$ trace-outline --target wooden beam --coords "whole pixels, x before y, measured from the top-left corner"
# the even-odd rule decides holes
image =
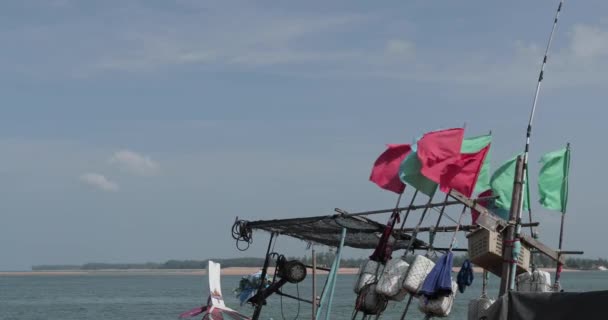
[[[433,208],[438,207],[458,205],[464,203],[460,200],[456,199],[456,201],[451,201],[435,203],[431,203],[419,205],[412,205],[404,207],[366,211],[358,212],[349,212],[340,208],[335,208],[334,211],[342,215],[351,216],[363,216],[379,214],[387,213],[391,213],[396,210],[400,212],[409,210],[412,211],[428,208]],[[488,197],[482,197],[477,199],[477,201],[491,199],[497,197],[492,196]],[[460,195],[467,199],[464,195]]]
[[[418,232],[429,232],[433,230],[436,232],[452,232],[456,231],[457,226],[440,226],[435,228],[433,227],[423,227],[418,229]],[[462,231],[466,231],[465,232],[478,230],[481,227],[478,225],[463,225],[457,230]],[[405,228],[401,230],[396,230],[392,232],[397,235],[403,233],[410,233],[416,230],[415,228]],[[524,227],[537,226],[541,223],[537,222],[533,222],[531,223],[525,223],[521,225]]]
[[[521,241],[525,244],[536,249],[540,252],[544,254],[553,260],[557,262],[565,263],[565,257],[555,250],[547,246],[541,242],[537,240],[526,234],[522,234],[520,237]]]
[[[569,250],[558,250],[558,254],[559,253],[562,255],[583,255],[584,253],[584,251],[580,251],[574,250],[575,251]]]
[[[475,210],[480,213],[480,214],[477,220],[477,224],[486,229],[492,231],[496,231],[501,232],[509,224],[505,220],[493,214],[486,208],[475,201],[458,192],[452,189],[449,194],[450,196],[466,206]]]
[[[514,245],[503,245],[503,261],[499,294],[501,297],[509,291],[514,289],[515,281],[516,265],[517,261],[511,261],[517,259],[517,255],[513,255]],[[515,171],[515,179],[513,184],[513,188],[509,218],[509,222],[521,222],[516,220],[518,220],[521,214],[521,206],[523,185],[525,169],[525,164],[522,156],[518,156]],[[507,225],[506,229],[503,233],[503,240],[505,244],[510,243],[516,239],[516,233],[520,233],[517,224],[511,223]]]

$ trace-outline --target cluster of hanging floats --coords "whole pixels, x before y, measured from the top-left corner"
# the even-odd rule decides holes
[[[434,263],[429,254],[415,256],[411,264],[405,261],[405,256],[392,258],[385,263],[369,260],[362,264],[360,268],[354,284],[354,291],[357,297],[352,319],[357,318],[358,314],[362,314],[364,319],[379,318],[385,310],[389,302],[403,302],[409,294],[401,319],[405,319],[413,299],[418,298],[418,309],[428,317],[446,317],[450,315],[457,291],[464,292],[465,287],[471,285],[473,280],[473,272],[469,260],[465,261],[456,279],[452,279],[452,253],[448,252]],[[551,283],[551,277],[548,272],[536,269],[519,274],[516,279],[517,291],[522,292],[552,292],[556,289]],[[481,320],[495,301],[487,293],[488,272],[484,270],[482,292],[481,297],[470,300],[468,307],[468,320]]]

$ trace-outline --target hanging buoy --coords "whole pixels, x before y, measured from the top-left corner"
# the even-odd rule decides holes
[[[536,269],[534,271],[521,274],[516,278],[517,287],[517,291],[522,292],[552,292],[551,277],[548,272]]]
[[[388,299],[396,301],[401,301],[405,298],[407,291],[403,288],[402,284],[409,268],[409,264],[401,258],[393,258],[387,262],[384,270],[380,276],[376,288],[377,293],[387,297]]]
[[[436,264],[433,261],[424,256],[420,255],[416,255],[413,261],[403,282],[403,287],[407,292],[411,294],[416,295],[422,286],[427,276]]]
[[[377,281],[377,275],[380,269],[380,263],[372,260],[368,260],[361,264],[358,273],[357,279],[354,285],[354,291],[357,295],[361,292],[362,288],[369,284],[376,283]]]
[[[449,295],[440,297],[433,299],[429,299],[423,295],[419,299],[419,307],[420,311],[428,315],[436,317],[447,317],[450,313],[452,308],[456,293],[458,287],[456,282],[452,280],[452,291]]]
[[[486,312],[494,302],[494,300],[489,298],[483,294],[480,298],[470,300],[468,307],[468,320],[478,320],[486,316]]]
[[[356,305],[356,310],[361,312],[365,315],[376,315],[380,314],[385,310],[388,303],[388,299],[384,296],[377,293],[376,284],[368,284],[362,288],[359,294]]]

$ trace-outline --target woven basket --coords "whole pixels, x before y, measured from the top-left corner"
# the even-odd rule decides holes
[[[483,268],[496,275],[501,276],[503,263],[503,239],[500,233],[481,228],[467,235],[468,241],[468,253],[470,261],[476,265]],[[526,272],[530,269],[530,250],[522,244],[517,264],[516,273],[519,274]]]

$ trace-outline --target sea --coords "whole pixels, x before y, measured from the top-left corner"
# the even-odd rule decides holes
[[[207,276],[195,275],[163,274],[109,274],[0,276],[0,320],[74,320],[78,319],[115,320],[140,319],[144,320],[177,319],[180,313],[201,305],[208,298]],[[311,319],[311,305],[303,302],[298,302],[291,299],[271,296],[263,309],[261,319]],[[565,291],[577,291],[608,290],[608,272],[592,271],[562,273],[562,284]],[[351,319],[355,297],[353,291],[354,275],[339,275],[336,285],[330,319]],[[469,300],[480,296],[482,284],[481,274],[475,274],[474,283],[463,293],[458,293],[449,319],[465,319]],[[222,276],[222,289],[227,305],[247,315],[251,315],[254,310],[248,305],[241,306],[233,292],[242,276]],[[311,279],[307,279],[299,285],[291,284],[285,285],[283,292],[307,299],[312,298]],[[399,319],[408,299],[402,302],[390,302],[381,319]],[[496,297],[500,279],[491,276],[488,287],[489,297]],[[406,319],[423,319],[423,315],[417,310],[417,302],[415,298]],[[325,276],[317,276],[317,286],[321,287],[325,280]]]

